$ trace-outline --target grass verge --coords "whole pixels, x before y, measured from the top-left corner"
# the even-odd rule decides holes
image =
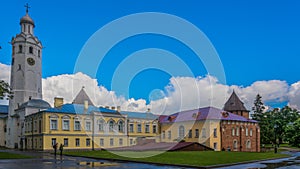
[[[64,154],[68,155],[81,156],[99,158],[106,159],[125,160],[143,162],[147,163],[148,162],[152,163],[171,164],[179,165],[200,166],[206,166],[226,164],[237,163],[251,161],[260,160],[264,160],[278,158],[288,157],[288,155],[280,154],[275,154],[272,152],[255,153],[253,152],[215,152],[211,151],[200,152],[192,151],[170,152],[166,152],[159,154],[155,156],[144,158],[130,158],[122,156],[117,155],[107,151],[88,151],[84,152],[67,152]],[[141,156],[145,155],[145,153],[151,154],[153,152],[133,152],[127,151],[125,152],[121,152],[125,155],[135,154],[137,157],[137,153],[141,153]]]
[[[17,154],[6,152],[0,152],[0,159],[22,159],[33,158],[31,156],[21,155],[22,154]]]

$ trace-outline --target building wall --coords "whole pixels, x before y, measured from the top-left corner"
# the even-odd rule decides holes
[[[222,129],[221,127],[222,133],[222,149],[226,150],[235,151],[257,152],[260,152],[260,132],[257,123],[235,122],[237,121],[222,121]]]
[[[128,141],[129,145],[135,145],[138,143],[138,139],[141,138],[155,139],[158,143],[159,141],[159,137],[157,137],[159,134],[159,124],[157,120],[146,119],[136,118],[132,118],[128,119]],[[138,125],[142,126],[140,131],[138,131]],[[146,125],[150,126],[148,131],[146,131]],[[131,129],[131,125],[133,125],[133,132]],[[155,128],[157,129],[154,129]]]
[[[181,126],[185,127],[184,128],[184,135],[186,135],[182,139],[187,142],[197,142],[201,144],[205,145],[216,150],[216,151],[220,151],[221,149],[221,141],[220,128],[219,121],[208,120],[206,121],[201,121],[183,122],[169,123],[165,123],[161,124],[161,141],[164,142],[176,142],[180,141],[179,132]],[[196,135],[196,131],[197,129],[199,133],[197,137]],[[216,137],[214,134],[214,130],[216,130]],[[170,136],[171,133],[171,138]]]
[[[91,149],[110,148],[124,146],[128,146],[129,138],[127,134],[127,121],[126,117],[120,115],[112,114],[95,114],[94,116],[86,115],[81,115],[62,113],[56,113],[38,112],[40,113],[33,114],[26,117],[25,121],[25,125],[26,129],[25,132],[26,140],[23,146],[27,149],[49,150],[53,150],[53,140],[59,144],[68,144],[63,148],[68,149]],[[81,121],[80,130],[75,130],[75,121]],[[68,129],[63,129],[63,121],[65,120],[69,121],[69,125]],[[51,120],[55,120],[57,125],[55,129],[51,128]],[[103,130],[99,130],[99,120],[103,120]],[[114,120],[114,127],[110,131],[109,122]],[[121,120],[123,123],[123,130],[119,131],[119,127],[118,125]],[[90,123],[90,130],[87,129],[86,123],[88,120]],[[76,139],[80,140],[78,145],[76,145]],[[148,136],[156,135],[152,133]],[[95,140],[94,145],[92,140]]]
[[[7,129],[7,124],[6,126],[7,118],[0,118],[0,147],[4,147],[5,145],[5,140]]]

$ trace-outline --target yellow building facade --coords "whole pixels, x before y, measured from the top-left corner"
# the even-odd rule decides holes
[[[204,121],[195,121],[173,122],[169,122],[161,124],[161,141],[164,142],[178,142],[182,141],[189,142],[196,142],[206,146],[212,148],[217,151],[221,150],[220,141],[221,143],[220,128],[219,121],[210,120],[206,121],[202,120]]]
[[[158,116],[155,115],[149,112],[150,111],[143,113],[133,112],[123,111],[120,113],[126,116],[127,116],[128,120],[128,132],[129,146],[135,145],[142,142],[146,139],[155,139],[156,143],[160,141],[159,132],[159,127]]]
[[[65,149],[96,149],[118,147],[128,145],[127,132],[127,117],[122,115],[118,112],[102,108],[99,109],[101,111],[91,110],[87,110],[87,114],[81,113],[85,109],[83,105],[66,104],[62,106],[64,108],[53,108],[48,110],[35,113],[30,115],[25,118],[25,149],[52,150],[55,143],[63,144]],[[64,111],[73,107],[76,112],[70,112]],[[98,109],[94,107],[93,107],[91,108]]]

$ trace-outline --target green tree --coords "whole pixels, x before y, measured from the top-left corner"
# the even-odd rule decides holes
[[[285,141],[289,141],[290,134],[289,136],[286,131],[287,131],[288,126],[298,119],[299,117],[299,113],[298,111],[287,106],[281,109],[277,108],[276,108],[270,111],[265,112],[261,117],[259,122],[261,133],[261,142],[265,144],[271,143],[275,144],[280,144],[284,142]],[[276,134],[276,141],[275,138],[275,132]]]
[[[291,123],[288,125],[286,130],[287,140],[288,141],[290,145],[297,147],[299,147],[300,149],[300,131],[299,133],[300,129],[300,118],[297,118],[299,119],[292,123]]]
[[[252,116],[253,119],[256,120],[260,121],[261,119],[262,117],[263,119],[263,112],[265,109],[264,103],[262,102],[262,98],[258,93],[254,101],[254,107],[253,105],[252,109],[254,113]]]
[[[10,98],[12,98],[12,93],[8,83],[2,80],[0,80],[0,99],[4,99],[5,97]]]

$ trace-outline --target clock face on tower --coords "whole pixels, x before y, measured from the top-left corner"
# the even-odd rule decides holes
[[[27,59],[27,63],[32,66],[35,64],[35,60],[34,59],[30,57],[30,58]]]

